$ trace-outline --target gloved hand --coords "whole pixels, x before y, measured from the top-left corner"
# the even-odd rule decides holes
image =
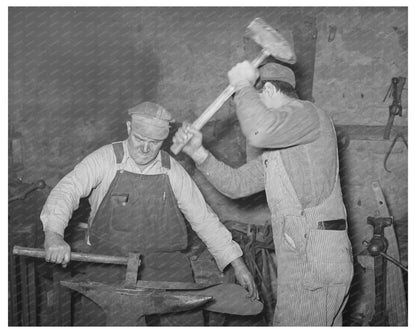
[[[228,73],[228,77],[230,85],[232,85],[235,89],[237,91],[247,86],[253,86],[259,76],[258,70],[248,61],[243,62],[239,63],[232,68]]]
[[[45,234],[45,240],[44,244],[45,252],[45,261],[60,264],[65,268],[70,260],[71,249],[67,242],[65,242],[62,236],[54,232],[46,231]]]
[[[259,298],[259,294],[253,277],[241,257],[238,258],[231,262],[232,267],[233,265],[235,275],[238,282],[241,286],[248,290],[248,297],[253,300],[258,300]]]
[[[183,151],[188,155],[198,164],[202,163],[208,156],[208,152],[206,150],[202,145],[202,137],[203,139],[202,133],[190,124],[185,122],[184,122],[182,126],[175,134],[172,140],[174,144],[181,144],[185,143],[190,136],[191,138],[185,146],[184,145]]]

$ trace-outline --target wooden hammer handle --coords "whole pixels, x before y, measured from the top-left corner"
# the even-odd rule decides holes
[[[213,116],[229,98],[235,92],[235,88],[229,84],[228,87],[220,94],[192,124],[197,130],[200,130]],[[252,65],[256,68],[262,63],[262,61],[266,59],[270,54],[267,50],[263,49],[262,48],[262,52],[252,61]],[[176,156],[189,141],[192,137],[190,135],[187,140],[182,144],[175,144],[171,145],[170,149]]]
[[[128,261],[128,257],[110,256],[106,255],[83,253],[71,252],[70,259],[74,261],[91,262],[98,263],[127,265]],[[38,258],[45,258],[45,250],[36,248],[32,248],[17,246],[13,246],[13,254],[18,255],[28,256]]]

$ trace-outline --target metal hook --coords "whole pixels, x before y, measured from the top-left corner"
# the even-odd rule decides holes
[[[397,140],[401,137],[406,147],[407,148],[408,148],[408,144],[403,134],[402,133],[398,133],[395,137],[384,159],[384,168],[387,172],[391,173],[391,171],[387,169],[387,161],[390,155]]]

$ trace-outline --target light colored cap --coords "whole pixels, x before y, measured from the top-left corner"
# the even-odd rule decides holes
[[[151,102],[144,102],[138,105],[137,105],[132,108],[128,109],[128,113],[132,118],[132,130],[141,134],[142,135],[152,139],[158,140],[162,140],[166,139],[169,133],[169,123],[173,122],[172,115],[165,109],[161,106],[155,103]]]
[[[259,69],[260,77],[261,81],[275,80],[284,81],[290,84],[291,84],[294,88],[296,83],[295,79],[295,76],[292,70],[288,67],[281,65],[277,63],[267,63]]]

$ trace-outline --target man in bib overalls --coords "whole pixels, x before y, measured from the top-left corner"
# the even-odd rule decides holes
[[[351,245],[347,234],[346,213],[342,198],[340,183],[336,134],[331,120],[326,113],[310,102],[299,100],[295,90],[295,76],[289,68],[275,63],[269,63],[260,68],[260,80],[254,89],[259,73],[248,61],[235,66],[228,74],[230,84],[236,88],[235,100],[238,119],[249,146],[247,150],[248,163],[235,170],[219,161],[203,147],[201,133],[186,123],[175,135],[172,142],[183,143],[189,135],[194,136],[183,150],[194,159],[198,168],[220,192],[232,198],[242,197],[265,190],[270,211],[277,262],[277,302],[274,318],[274,325],[287,326],[319,326],[342,325],[342,311],[345,306],[353,273]]]
[[[169,123],[172,119],[170,113],[162,107],[154,103],[145,102],[128,110],[130,118],[127,122],[128,139],[124,141],[106,145],[87,156],[68,174],[61,180],[51,192],[41,214],[45,235],[46,260],[66,266],[70,259],[70,247],[63,239],[64,231],[72,214],[78,207],[80,198],[89,196],[91,206],[87,242],[90,246],[90,253],[125,256],[130,252],[138,252],[143,255],[138,277],[143,280],[183,282],[193,282],[192,270],[187,257],[183,252],[189,246],[184,216],[215,259],[221,272],[229,263],[233,266],[236,278],[249,292],[249,297],[258,298],[256,286],[250,273],[241,258],[242,252],[238,244],[233,241],[231,235],[205,201],[197,186],[180,164],[160,149],[169,132]],[[90,280],[108,283],[121,282],[125,276],[125,269],[106,265],[89,265],[86,274]],[[176,314],[164,316],[160,322],[164,325],[203,325],[202,311],[190,315]],[[101,320],[91,321],[95,325],[99,325]]]

